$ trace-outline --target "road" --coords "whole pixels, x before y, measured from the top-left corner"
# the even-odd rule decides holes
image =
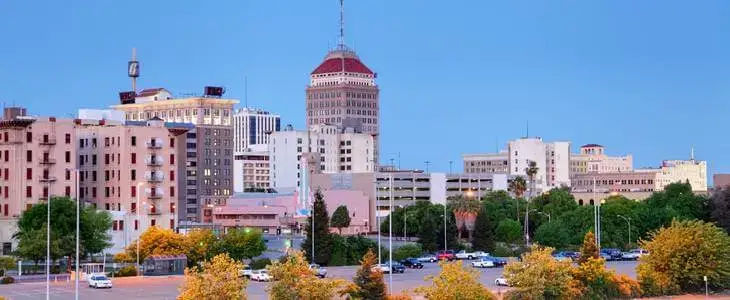
[[[179,287],[183,281],[183,276],[168,276],[170,277],[118,278],[113,279],[114,288],[101,290],[92,289],[82,283],[80,287],[80,299],[128,300],[133,299],[175,299]],[[435,275],[441,269],[435,264],[425,264],[425,269],[415,270],[408,269],[404,274],[393,274],[393,291],[399,293],[405,290],[411,290],[416,287],[429,284],[423,279],[428,275]],[[9,299],[26,300],[44,299],[45,295],[45,283],[24,283],[18,284],[0,285],[0,296],[5,296]],[[74,299],[74,282],[62,282],[52,284],[51,299]],[[489,269],[479,269],[481,274],[480,281],[495,293],[501,292],[505,288],[495,286],[494,281],[502,272],[502,268],[491,268]],[[269,283],[249,282],[247,289],[249,299],[267,299],[266,287]],[[328,277],[333,277],[351,280],[358,266],[351,266],[347,267],[328,267]],[[608,262],[607,266],[620,274],[626,274],[635,279],[635,262]],[[390,276],[385,274],[386,285]]]

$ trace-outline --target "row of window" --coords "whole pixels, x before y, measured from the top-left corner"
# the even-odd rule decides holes
[[[44,134],[39,142],[40,143],[42,144],[55,143],[55,137]],[[33,133],[31,132],[26,132],[26,143],[32,143],[33,141]],[[8,142],[10,142],[10,136],[9,132],[5,131],[2,136],[3,141],[7,143]],[[65,137],[65,144],[71,144],[71,134],[66,132]]]
[[[124,221],[122,220],[113,220],[112,225],[112,231],[124,231]],[[169,219],[169,223],[170,229],[175,229],[175,220],[173,219]],[[134,230],[139,230],[139,220],[134,220]],[[150,221],[150,226],[156,226],[157,224],[156,219],[152,218]]]
[[[151,112],[151,111],[136,113],[127,113],[126,115],[127,119],[132,120],[148,120],[154,117],[165,119],[166,118],[181,117],[198,116],[198,108],[195,109],[181,109],[161,111],[157,111]],[[229,117],[232,112],[228,109],[214,109],[204,108],[203,111],[203,115],[207,117],[208,116],[218,117],[222,115],[224,117]]]
[[[596,180],[596,186],[620,184],[623,185],[629,184],[628,185],[650,184],[648,185],[654,184],[654,179],[627,179],[615,180],[611,179],[609,180]],[[587,179],[585,180],[575,180],[573,181],[576,186],[593,186],[593,179]]]
[[[79,165],[83,166],[86,164],[97,165],[97,155],[93,153],[90,157],[87,153],[83,155],[79,155]],[[150,159],[147,163],[159,165],[162,164],[162,157],[159,155],[151,155],[147,157]],[[137,164],[137,158],[136,153],[132,152],[130,155],[130,164]],[[169,154],[169,161],[170,165],[175,165],[175,154]],[[109,164],[110,160],[109,154],[105,154],[105,164]],[[117,160],[118,164],[121,164],[120,154],[117,152]],[[69,159],[67,159],[67,162],[70,162],[70,153],[67,151]],[[114,161],[113,154],[111,156],[111,161]],[[48,153],[44,153],[44,156]]]
[[[332,91],[328,92],[309,93],[307,98],[311,100],[318,99],[329,99],[338,98],[342,97],[342,92],[338,91]],[[372,93],[346,92],[345,95],[346,98],[365,99],[375,99],[377,98],[376,94]],[[347,105],[364,105],[365,101],[351,100],[347,100]],[[338,101],[330,102],[323,101],[326,103],[333,105],[337,103],[342,104],[342,100]]]

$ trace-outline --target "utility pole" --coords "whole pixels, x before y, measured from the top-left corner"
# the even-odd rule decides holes
[[[425,168],[426,173],[430,172],[429,171],[429,167],[431,163],[430,161],[425,161],[426,170]]]

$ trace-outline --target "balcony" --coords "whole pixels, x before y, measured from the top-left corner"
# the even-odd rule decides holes
[[[55,145],[56,143],[56,138],[54,137],[49,136],[45,136],[40,139],[39,140],[39,145],[48,145],[46,146]]]
[[[7,145],[18,144],[22,144],[23,142],[22,140],[14,139],[13,140],[11,136],[11,139],[6,141],[2,139],[0,139],[0,145]]]
[[[161,188],[154,187],[152,188],[147,188],[145,192],[147,198],[150,199],[161,199],[164,194],[164,193]]]
[[[55,164],[56,160],[48,157],[43,157],[39,158],[39,164],[50,165]]]
[[[161,211],[158,209],[151,209],[147,211],[148,215],[161,215]]]
[[[42,176],[38,178],[39,182],[47,183],[52,182],[54,182],[58,179],[54,176]]]
[[[163,174],[160,172],[151,172],[153,173],[148,173],[145,175],[145,179],[149,182],[161,182],[164,178]]]
[[[159,139],[152,139],[146,142],[147,149],[159,149],[163,147],[163,144],[161,140]]]
[[[149,166],[161,166],[163,162],[161,157],[157,156],[150,156],[145,159],[145,163]]]

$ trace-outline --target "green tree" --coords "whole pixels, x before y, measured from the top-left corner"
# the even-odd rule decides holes
[[[183,284],[180,288],[180,293],[177,299],[182,300],[192,300],[201,299],[220,300],[237,299],[242,300],[247,299],[245,291],[247,283],[246,279],[238,275],[244,265],[229,257],[226,253],[215,256],[210,262],[203,262],[201,268],[195,267],[189,268],[185,270],[185,280]]]
[[[341,236],[342,233],[342,228],[346,228],[350,226],[351,219],[347,207],[344,205],[340,205],[335,211],[332,216],[331,223],[331,227],[337,228]]]
[[[475,223],[476,217],[481,207],[481,202],[475,199],[460,195],[458,196],[448,198],[448,204],[450,209],[454,215],[459,237],[463,236],[462,231],[465,228],[469,236],[468,240],[471,241]]]
[[[637,275],[644,291],[649,295],[668,295],[686,292],[695,292],[704,290],[704,284],[703,276],[707,276],[709,285],[712,289],[727,289],[730,285],[730,238],[725,231],[713,224],[697,220],[686,220],[680,221],[674,220],[669,227],[662,228],[650,234],[650,240],[640,242],[641,247],[649,252],[649,255],[642,256],[637,267]]]
[[[561,219],[554,220],[542,224],[536,229],[534,237],[535,242],[541,245],[555,248],[562,249],[570,245],[569,242],[571,239],[571,235]]]
[[[498,241],[509,243],[516,243],[522,239],[522,226],[518,221],[507,219],[500,221],[495,231],[496,237]]]
[[[46,252],[47,248],[46,237],[46,226],[44,223],[40,229],[32,229],[20,231],[20,232],[14,236],[19,240],[18,246],[16,250],[16,255],[22,258],[33,261],[35,265],[35,269],[37,270],[39,262],[46,259]],[[52,259],[58,259],[60,255],[59,239],[51,238],[51,248],[50,250]]]
[[[306,237],[301,246],[305,256],[307,259],[312,260],[312,237],[314,237],[315,252],[314,263],[325,265],[329,263],[333,247],[332,239],[329,226],[330,223],[326,205],[322,194],[320,190],[317,190],[314,196],[313,209],[308,220],[308,224],[305,229],[306,233]],[[314,222],[314,232],[312,232],[312,222]]]
[[[373,271],[372,268],[377,261],[376,256],[371,249],[367,252],[361,261],[360,267],[357,271],[353,279],[354,285],[350,288],[349,293],[351,296],[357,299],[370,300],[376,300],[385,299],[386,293],[386,288],[382,272]]]
[[[402,259],[419,257],[423,252],[422,247],[418,244],[409,243],[399,247],[393,251],[393,259],[397,261]]]
[[[421,212],[416,216],[419,223],[417,233],[418,240],[424,251],[432,251],[444,249],[444,237],[446,237],[447,246],[453,248],[457,245],[456,236],[457,238],[457,231],[455,223],[455,219],[452,212],[444,209],[444,206],[440,204],[430,204],[426,207],[423,207]],[[444,213],[446,213],[446,233],[444,233]]]
[[[712,197],[711,206],[711,219],[727,232],[730,233],[730,187],[725,187],[725,188],[715,192]]]
[[[582,264],[589,260],[590,258],[597,259],[601,258],[598,248],[597,248],[595,236],[591,230],[584,236],[584,240],[580,250],[581,254],[578,260],[578,264]]]
[[[241,228],[229,229],[226,234],[223,235],[215,246],[215,253],[227,253],[231,258],[239,261],[245,259],[249,259],[261,255],[267,248],[264,242],[262,233],[259,229]]]
[[[12,257],[8,256],[0,256],[0,277],[5,275],[6,271],[14,268],[16,264],[16,260]]]
[[[210,260],[216,253],[213,252],[217,242],[217,238],[211,229],[197,229],[189,232],[184,236],[186,246],[188,250],[186,254],[188,261],[188,266],[191,267],[197,265],[201,262]]]
[[[474,238],[472,242],[472,249],[477,250],[491,252],[495,249],[495,245],[494,226],[492,225],[492,221],[490,216],[487,210],[486,205],[482,205],[481,210],[478,214],[475,223],[474,234]]]
[[[523,176],[518,176],[508,182],[508,190],[513,193],[516,199],[521,199],[527,189],[527,183]],[[519,223],[520,207],[518,204],[516,207],[516,219]]]

